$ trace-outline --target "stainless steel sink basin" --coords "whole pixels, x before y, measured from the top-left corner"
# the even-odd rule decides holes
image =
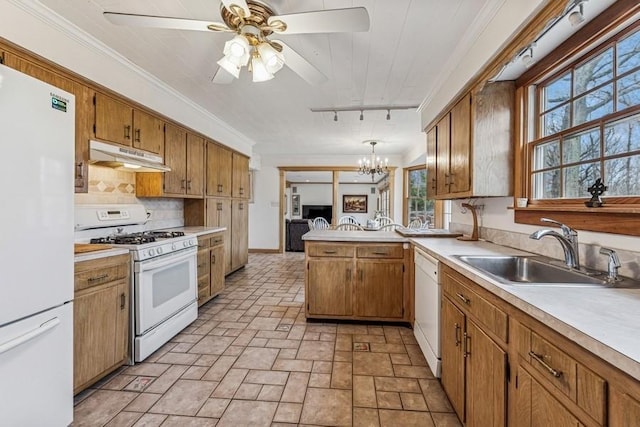
[[[595,286],[624,287],[638,287],[640,283],[624,278],[614,284],[608,283],[605,276],[598,272],[588,273],[575,270],[571,270],[564,266],[552,264],[550,258],[539,256],[482,256],[460,255],[455,257],[467,264],[493,277],[498,281],[505,284],[516,285],[578,286],[587,287]]]

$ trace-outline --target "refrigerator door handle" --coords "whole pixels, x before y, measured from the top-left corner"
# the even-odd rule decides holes
[[[0,354],[4,353],[22,344],[32,340],[41,335],[60,324],[60,321],[58,317],[55,317],[43,323],[38,327],[22,335],[12,339],[4,343],[0,343]]]

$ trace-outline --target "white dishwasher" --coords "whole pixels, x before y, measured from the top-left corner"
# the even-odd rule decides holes
[[[441,374],[440,325],[441,288],[438,278],[438,261],[417,247],[414,249],[415,277],[415,314],[414,335],[434,375],[439,378]]]

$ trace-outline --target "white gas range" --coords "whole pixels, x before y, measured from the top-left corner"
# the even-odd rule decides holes
[[[157,230],[149,231],[142,230],[147,218],[147,213],[143,205],[132,204],[130,205],[77,205],[75,211],[75,221],[76,237],[91,243],[112,244],[129,249],[132,257],[132,269],[131,340],[132,360],[139,363],[191,323],[197,318],[197,237],[186,235],[182,232]]]

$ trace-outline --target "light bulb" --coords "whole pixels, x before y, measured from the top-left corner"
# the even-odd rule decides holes
[[[270,45],[269,43],[263,42],[258,45],[257,49],[260,56],[266,68],[270,73],[274,74],[282,68],[284,64],[284,56]]]
[[[248,40],[242,35],[238,34],[232,39],[226,42],[224,48],[223,52],[227,58],[228,61],[235,64],[238,67],[246,66],[250,58],[250,46]]]
[[[252,58],[252,66],[253,82],[263,82],[271,79],[275,76],[268,71],[264,63],[261,59],[259,55],[254,55]]]
[[[229,60],[228,56],[224,56],[223,58],[218,61],[217,62],[218,65],[236,78],[239,78],[240,68],[240,67],[233,62]]]

